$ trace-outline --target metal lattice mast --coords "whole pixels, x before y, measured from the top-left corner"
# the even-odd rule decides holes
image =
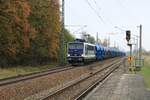
[[[140,25],[140,38],[139,49],[139,53],[140,65],[141,66],[142,53],[142,25]]]
[[[61,27],[60,40],[60,53],[59,57],[60,55],[59,60],[60,65],[64,65],[65,63],[65,55],[64,42],[64,35],[65,21],[65,13],[64,15],[65,11],[65,2],[66,1],[62,0],[61,14]]]

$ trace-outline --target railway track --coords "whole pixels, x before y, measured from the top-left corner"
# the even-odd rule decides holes
[[[17,76],[4,79],[0,79],[0,86],[9,85],[10,84],[17,83],[18,82],[27,80],[32,79],[39,77],[45,76],[51,74],[57,73],[62,71],[66,71],[74,68],[76,68],[71,66],[72,65],[66,65],[68,66],[58,67],[44,71],[34,73],[30,74]],[[113,59],[111,59],[109,60],[113,61]]]
[[[81,80],[80,76],[85,76],[81,78],[84,79],[82,78],[88,77],[83,75],[87,74],[85,75],[89,75],[91,71],[93,71],[93,73],[100,68],[102,68],[107,64],[111,62],[116,61],[121,58],[114,58],[106,60],[105,60],[101,62],[97,62],[90,64],[87,65],[74,67],[70,66],[58,67],[47,71],[41,72],[34,74],[26,75],[17,77],[13,77],[8,79],[2,80],[0,82],[0,91],[1,93],[0,100],[10,100],[12,99],[17,100],[21,100],[25,99],[30,100],[42,100],[39,98],[43,98],[42,99],[52,92],[52,91],[57,89],[63,86],[69,86],[65,84],[68,83],[69,83],[80,78]],[[57,99],[59,100],[63,100],[63,99]],[[39,99],[34,99],[34,98],[38,98]],[[67,100],[65,98],[64,100]],[[20,91],[19,93],[17,92]],[[67,74],[67,78],[66,76]],[[55,98],[54,100],[56,100]],[[92,70],[91,69],[92,67]],[[69,75],[71,76],[68,76]]]
[[[105,81],[105,79],[109,78],[109,77],[113,71],[114,72],[120,65],[121,64],[117,65],[117,66],[113,68],[109,71],[103,76],[96,81],[86,89],[79,94],[80,95],[75,96],[73,100],[81,100],[89,94],[87,93],[90,93],[96,86],[100,85],[100,83],[104,84],[101,82]]]
[[[16,83],[22,81],[33,79],[39,77],[46,76],[47,75],[56,73],[68,70],[75,68],[73,67],[72,67],[68,65],[64,67],[58,67],[45,71],[43,71],[31,74],[18,76],[14,77],[7,78],[5,79],[1,79],[0,82],[0,86],[8,85],[11,84]]]
[[[60,88],[55,91],[54,91],[45,97],[41,99],[44,100],[53,100],[57,99],[66,100],[71,100],[69,99],[74,100],[72,99],[76,100],[80,100],[91,90],[98,84],[101,82],[107,77],[116,69],[120,66],[121,61],[120,60],[116,60],[118,61],[115,61],[109,64],[105,67],[99,70],[84,76],[73,82],[64,86],[65,87]],[[74,88],[82,85],[81,84],[85,83],[87,81],[91,80],[93,78],[94,81],[88,83],[92,83],[88,85],[88,89],[87,87],[82,90],[78,93],[76,95],[73,91],[77,90]],[[72,96],[71,96],[67,94],[67,96],[66,93],[69,93],[71,94],[71,92],[74,93]],[[98,77],[96,76],[101,76],[96,79],[96,80],[92,77]],[[66,96],[66,97],[65,99],[65,94]]]

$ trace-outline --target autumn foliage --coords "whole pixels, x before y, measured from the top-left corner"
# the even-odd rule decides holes
[[[58,60],[59,41],[60,27],[60,9],[59,0],[0,0],[0,60],[1,58],[0,66],[24,64],[43,64]]]

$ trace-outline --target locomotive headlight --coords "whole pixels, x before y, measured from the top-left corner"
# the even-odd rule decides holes
[[[70,56],[70,54],[67,55]]]
[[[68,58],[68,60],[72,60],[72,58]]]

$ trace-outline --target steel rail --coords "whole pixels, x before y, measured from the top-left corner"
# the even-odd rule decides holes
[[[97,86],[111,75],[121,64],[119,62],[116,66],[116,67],[113,68],[103,76],[100,78],[86,89],[80,93],[80,94],[73,98],[75,99],[72,100],[82,100],[87,94],[88,96],[88,92],[89,93]]]
[[[30,74],[24,75],[13,77],[8,78],[4,79],[1,79],[0,82],[0,86],[3,86],[15,83],[22,81],[28,80],[40,77],[45,76],[47,75],[56,73],[68,70],[72,69],[75,67],[70,67],[69,65],[65,67],[58,67],[44,71],[34,73]]]
[[[96,72],[89,75],[83,78],[82,78],[75,82],[71,84],[69,84],[69,85],[59,89],[53,92],[47,96],[42,99],[43,100],[49,100],[49,98],[54,96],[60,93],[61,93],[67,89],[72,87],[78,84],[79,84],[84,81],[92,77],[93,76],[94,76],[99,73],[109,68],[115,64],[119,61],[121,60],[116,60],[118,61],[115,61],[111,63],[104,68],[103,68],[98,71],[96,71]]]
[[[37,72],[29,74],[16,76],[3,79],[0,79],[0,86],[3,86],[15,83],[22,81],[23,81],[36,78],[44,76],[51,74],[57,73],[63,71],[69,70],[74,68],[76,68],[69,65],[65,65],[67,66],[61,66],[63,67],[57,66],[56,67],[45,71]],[[109,59],[113,61],[115,59]],[[92,65],[87,65],[90,66]],[[78,66],[81,67],[83,66]],[[105,59],[104,61],[106,61]]]

